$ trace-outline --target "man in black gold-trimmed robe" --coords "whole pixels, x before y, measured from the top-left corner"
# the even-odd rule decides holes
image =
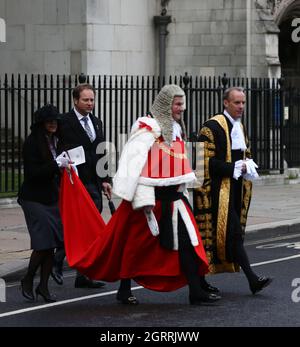
[[[248,141],[245,135],[245,129],[240,121],[245,107],[245,95],[243,89],[239,87],[231,87],[225,91],[223,99],[224,107],[224,113],[215,116],[205,122],[200,132],[200,141],[204,143],[204,184],[194,192],[194,211],[197,223],[202,236],[209,263],[211,273],[226,272],[235,272],[242,268],[248,280],[250,289],[253,295],[271,283],[272,279],[267,277],[259,277],[252,271],[243,243],[248,210],[250,205],[252,185],[251,179],[258,176],[255,169],[256,165],[251,158]]]

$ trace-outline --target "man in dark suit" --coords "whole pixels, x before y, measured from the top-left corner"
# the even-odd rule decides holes
[[[85,163],[81,164],[77,166],[79,176],[82,182],[89,193],[100,213],[102,212],[102,191],[109,199],[111,198],[112,188],[109,182],[109,177],[99,177],[96,171],[96,167],[98,160],[105,154],[96,154],[97,145],[105,141],[103,134],[101,120],[96,117],[92,114],[95,104],[95,90],[90,84],[80,84],[73,89],[73,96],[74,108],[68,113],[63,116],[61,127],[61,138],[63,149],[68,150],[79,146],[83,146],[85,157]],[[65,253],[61,250],[58,250],[52,276],[58,284],[62,284],[62,266]],[[82,287],[97,288],[102,287],[104,283],[97,281],[93,281],[78,273],[77,274],[75,282],[75,287]]]

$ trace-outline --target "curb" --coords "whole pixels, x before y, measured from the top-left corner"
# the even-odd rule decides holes
[[[295,219],[287,220],[272,222],[247,226],[246,229],[246,233],[250,233],[261,232],[266,231],[271,229],[275,230],[279,229],[281,230],[285,230],[288,232],[293,232],[297,231],[294,229],[299,229],[300,225],[300,218]]]
[[[18,259],[20,260],[11,261],[4,264],[0,265],[0,278],[2,278],[5,280],[13,280],[17,278],[20,279],[22,275],[27,267],[28,263],[28,259]]]
[[[8,232],[12,231],[17,232],[25,232],[27,231],[27,227],[26,224],[22,224],[18,225],[15,225],[2,227],[1,226],[0,231]]]
[[[0,209],[5,208],[12,208],[19,207],[21,206],[17,203],[17,199],[16,197],[14,198],[0,198]]]
[[[258,186],[262,186],[262,185],[266,186],[275,185],[285,185],[298,184],[300,183],[300,179],[298,178],[290,178],[284,174],[280,175],[274,175],[260,176],[256,179],[253,181],[253,185]]]
[[[300,234],[300,218],[297,219],[287,220],[278,222],[274,222],[257,225],[252,225],[246,228],[245,235],[245,246],[250,241],[255,238],[258,240],[265,239],[267,234],[269,238],[276,236],[285,236],[292,237]]]

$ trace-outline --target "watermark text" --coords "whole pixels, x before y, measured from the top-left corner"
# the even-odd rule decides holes
[[[2,18],[0,18],[0,42],[6,42],[6,23],[4,19]]]
[[[0,278],[0,302],[6,302],[6,284],[4,279]]]
[[[292,301],[296,303],[300,302],[300,278],[294,278],[291,284],[292,287],[296,287],[295,288],[292,292],[291,297]]]
[[[291,38],[294,43],[296,43],[300,42],[300,18],[294,18],[291,24],[292,27],[296,27],[295,28],[292,32]]]

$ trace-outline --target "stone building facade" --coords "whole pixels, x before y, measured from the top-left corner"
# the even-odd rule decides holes
[[[6,22],[6,42],[0,42],[0,74],[9,73],[75,74],[82,73],[100,75],[158,75],[160,58],[158,29],[153,20],[154,16],[159,16],[162,11],[171,18],[167,28],[168,33],[165,38],[165,67],[166,75],[181,75],[185,72],[194,75],[220,75],[225,73],[229,76],[280,77],[281,67],[292,75],[298,67],[298,48],[286,40],[291,36],[291,18],[295,17],[300,6],[300,0],[171,0],[167,1],[155,0],[0,0],[0,17]],[[294,58],[285,53],[287,45]]]
[[[82,72],[89,74],[153,74],[155,69],[154,32],[152,25],[152,18],[156,10],[156,0],[0,0],[0,16],[6,20],[7,28],[7,39],[5,44],[1,44],[0,49],[1,65],[0,69],[1,73],[7,72],[59,74],[74,74]]]

